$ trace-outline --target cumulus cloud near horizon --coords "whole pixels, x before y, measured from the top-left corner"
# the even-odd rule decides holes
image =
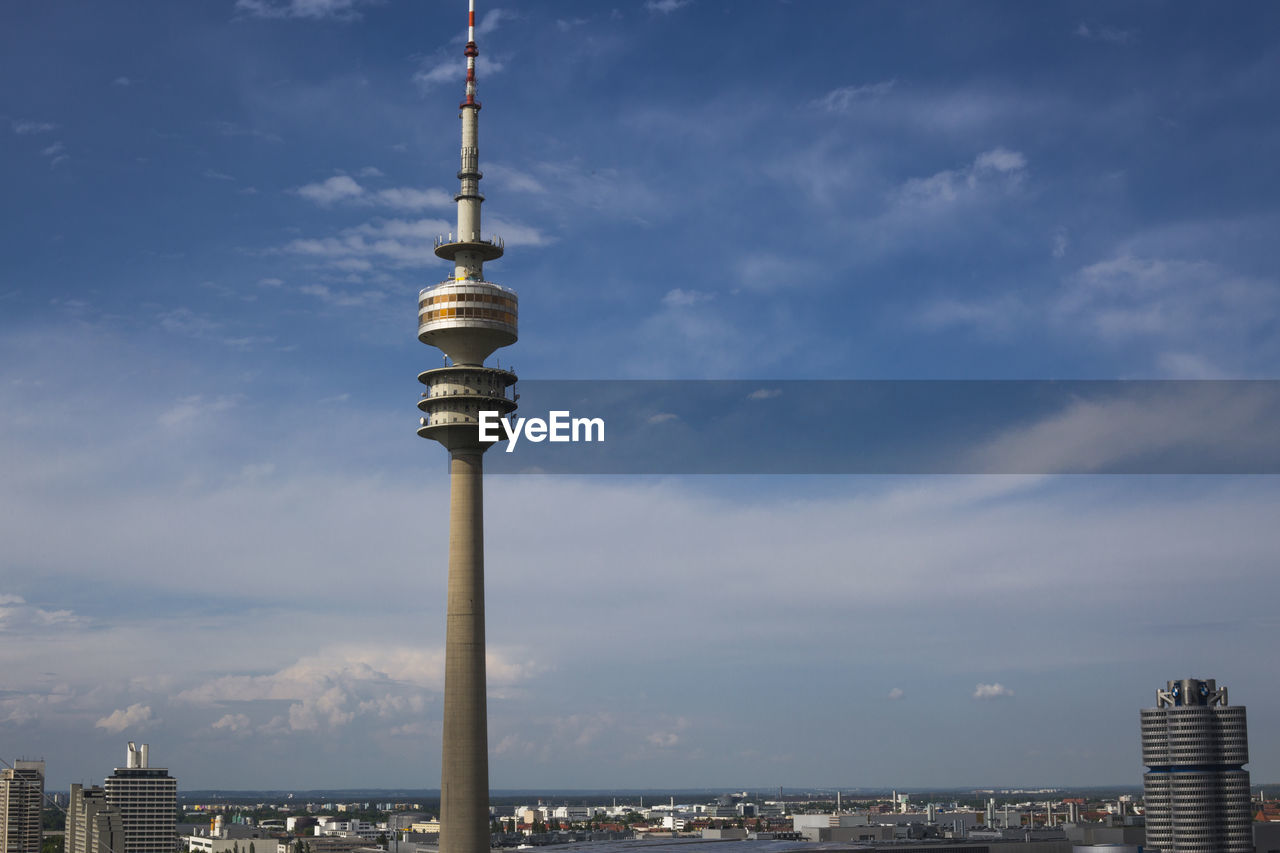
[[[149,706],[139,703],[135,703],[124,709],[117,709],[107,716],[95,721],[95,727],[102,728],[116,735],[128,728],[137,728],[152,720],[152,710]]]
[[[995,683],[978,683],[973,693],[973,698],[984,700],[1013,696],[1015,691],[997,682]]]

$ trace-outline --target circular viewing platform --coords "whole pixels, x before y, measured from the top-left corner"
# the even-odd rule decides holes
[[[436,236],[434,252],[438,257],[451,261],[455,261],[458,254],[465,252],[471,253],[483,261],[490,261],[501,257],[504,253],[504,243],[500,237],[493,236],[488,240],[477,239],[469,240],[455,240],[453,234]]]
[[[495,412],[502,417],[515,410],[517,405],[514,393],[509,396],[508,391],[517,381],[516,374],[506,370],[476,366],[452,366],[425,371],[417,377],[427,388],[417,406],[424,414],[417,431],[420,436],[436,440],[450,449],[472,448],[480,450],[494,442],[480,439],[480,413]]]
[[[517,340],[519,300],[514,291],[491,282],[475,280],[450,280],[420,291],[418,306],[420,341],[435,345],[429,336],[445,330],[472,329],[483,332],[491,332],[504,340],[496,346],[505,346]]]
[[[444,351],[455,364],[481,365],[497,349],[514,343],[518,336],[518,298],[514,291],[490,282],[468,279],[455,279],[421,290],[419,298],[419,341]]]

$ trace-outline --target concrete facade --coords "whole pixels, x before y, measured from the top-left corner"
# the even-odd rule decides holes
[[[516,382],[515,374],[483,363],[495,350],[517,340],[518,300],[514,292],[484,280],[483,262],[503,256],[502,241],[482,234],[479,153],[479,103],[476,99],[475,60],[479,52],[475,39],[475,8],[471,0],[466,58],[465,100],[460,104],[461,130],[460,188],[457,196],[457,232],[437,239],[436,255],[454,263],[453,276],[419,294],[419,341],[443,350],[450,365],[421,373],[417,379],[428,387],[417,407],[424,413],[417,434],[440,442],[450,453],[450,515],[440,822],[441,853],[488,853],[490,845],[484,602],[483,517],[483,452],[493,443],[480,441],[477,413],[490,410],[506,416],[517,406],[506,390]]]
[[[95,786],[87,788],[79,784],[72,784],[64,834],[64,853],[110,853],[124,848],[124,837],[123,822],[119,810],[108,805],[104,788]]]
[[[45,765],[43,761],[16,760],[12,767],[0,768],[0,853],[40,853],[43,838],[42,823]]]
[[[128,745],[126,766],[118,768],[104,782],[106,804],[118,810],[122,820],[124,835],[124,846],[113,848],[116,853],[173,853],[177,846],[176,819],[177,782],[166,769],[149,767],[148,745],[144,744],[137,748],[131,741]]]

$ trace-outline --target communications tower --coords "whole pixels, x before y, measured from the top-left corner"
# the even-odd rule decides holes
[[[488,853],[490,844],[485,652],[482,457],[491,442],[480,441],[478,412],[494,410],[505,416],[516,408],[514,394],[507,394],[518,378],[511,372],[483,364],[494,351],[517,341],[518,299],[514,292],[484,279],[483,263],[503,256],[501,239],[482,236],[478,130],[480,104],[476,97],[475,1],[469,0],[465,95],[460,107],[462,148],[457,204],[457,233],[436,238],[435,255],[454,263],[453,274],[443,282],[420,291],[418,339],[445,352],[447,366],[425,371],[417,377],[427,387],[417,407],[424,413],[417,434],[440,442],[450,453],[450,515],[441,796],[440,853]]]

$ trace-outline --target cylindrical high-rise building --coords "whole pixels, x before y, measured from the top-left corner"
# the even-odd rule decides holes
[[[418,405],[424,416],[417,434],[440,442],[450,453],[449,563],[441,792],[441,853],[489,853],[490,839],[485,656],[482,455],[492,442],[480,441],[479,413],[488,410],[507,415],[517,407],[508,390],[517,380],[513,373],[483,364],[494,351],[517,340],[518,298],[514,292],[484,279],[483,262],[503,256],[503,244],[497,237],[482,237],[478,129],[475,65],[477,55],[474,0],[470,0],[466,62],[465,98],[460,105],[462,146],[457,203],[457,234],[437,238],[435,253],[454,264],[453,274],[443,282],[420,291],[418,339],[445,352],[449,365],[421,373],[417,379],[428,387]]]
[[[1143,763],[1148,767],[1144,779],[1147,849],[1173,853],[1253,853],[1249,773],[1242,767],[1249,761],[1245,707],[1228,705],[1227,688],[1218,688],[1214,680],[1184,679],[1168,682],[1165,690],[1157,690],[1157,707],[1141,710]]]

